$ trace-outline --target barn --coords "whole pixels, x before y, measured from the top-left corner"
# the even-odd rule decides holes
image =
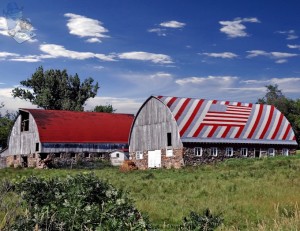
[[[54,110],[28,109],[19,109],[19,115],[15,122],[10,135],[8,148],[3,155],[5,155],[7,166],[25,166],[34,167],[50,159],[56,159],[68,161],[73,160],[82,160],[109,159],[111,154],[117,152],[114,156],[114,163],[121,163],[124,159],[128,159],[128,137],[134,116],[129,114],[106,113],[92,112],[85,112]]]
[[[139,169],[166,167],[167,168],[179,168],[184,165],[194,165],[222,160],[229,158],[240,158],[257,157],[281,155],[290,155],[295,154],[297,146],[296,138],[290,123],[279,110],[273,106],[269,105],[213,100],[163,96],[151,96],[145,102],[139,110],[135,118],[130,132],[129,143],[129,147],[130,157],[135,163]]]

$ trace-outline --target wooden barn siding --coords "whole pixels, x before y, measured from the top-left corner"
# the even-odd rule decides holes
[[[162,103],[158,99],[152,98],[146,103],[137,116],[135,123],[132,129],[130,140],[130,152],[141,151],[155,150],[159,150],[167,147],[167,133],[170,132],[172,133],[172,147],[177,148],[182,148],[182,143],[179,134],[177,125],[175,120],[169,109]]]
[[[35,153],[36,143],[39,143],[39,140],[37,127],[35,122],[31,114],[29,114],[29,129],[30,130],[21,132],[21,115],[19,115],[12,129],[9,142],[9,155],[19,155],[17,154],[27,155],[31,153]]]

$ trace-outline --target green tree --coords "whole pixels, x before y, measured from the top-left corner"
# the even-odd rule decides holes
[[[96,95],[99,88],[98,83],[93,84],[94,80],[90,77],[81,82],[79,77],[76,73],[74,76],[68,74],[66,70],[56,70],[52,69],[44,71],[43,67],[41,65],[31,77],[26,80],[19,82],[24,88],[14,88],[12,92],[13,97],[17,97],[29,101],[33,104],[41,108],[47,109],[58,110],[62,110],[83,111],[83,107],[86,101],[90,98],[94,98]]]
[[[0,147],[5,148],[7,147],[8,143],[8,138],[14,123],[14,121],[17,115],[12,113],[6,112],[5,116],[0,113]],[[0,109],[4,107],[4,105],[2,102],[0,105]]]
[[[116,111],[111,104],[107,104],[109,105],[99,105],[95,106],[95,109],[94,107],[93,112],[101,112],[112,113]]]

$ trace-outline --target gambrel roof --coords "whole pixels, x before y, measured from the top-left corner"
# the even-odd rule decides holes
[[[239,143],[253,143],[278,144],[297,145],[296,138],[290,123],[279,110],[273,106],[269,105],[246,103],[203,99],[187,98],[164,96],[151,96],[159,100],[169,108],[177,123],[182,142],[204,142]]]
[[[96,143],[128,143],[128,138],[132,122],[133,122],[134,116],[130,114],[107,113],[93,112],[82,112],[74,111],[52,110],[29,109],[19,109],[23,111],[30,113],[33,117],[36,123],[39,134],[40,142],[53,143]]]

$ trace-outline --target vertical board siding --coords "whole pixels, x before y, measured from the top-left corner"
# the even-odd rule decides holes
[[[136,118],[135,122],[132,129],[130,141],[130,152],[149,150],[159,150],[167,147],[167,133],[170,132],[172,133],[172,147],[177,148],[182,148],[182,142],[181,142],[176,121],[168,108],[161,102],[155,98],[151,98],[144,106],[140,111]]]
[[[21,115],[19,115],[12,129],[9,141],[9,155],[30,154],[35,152],[36,143],[39,143],[39,138],[37,126],[31,114],[29,114],[29,129],[30,130],[21,132]]]

